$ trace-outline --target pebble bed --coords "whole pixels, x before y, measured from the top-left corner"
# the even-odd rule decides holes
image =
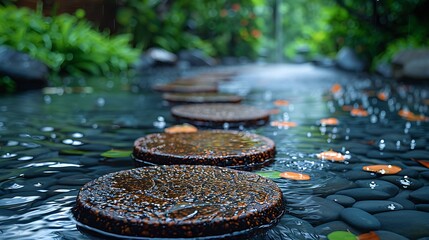
[[[218,85],[220,91],[243,96],[243,104],[271,111],[270,122],[260,127],[237,126],[237,130],[258,134],[274,140],[277,152],[273,164],[252,172],[270,177],[282,190],[285,203],[285,214],[274,228],[254,239],[335,239],[339,232],[348,231],[353,235],[376,234],[379,239],[424,239],[429,237],[429,125],[428,120],[429,88],[428,84],[408,84],[371,76],[340,73],[330,69],[322,69],[310,65],[239,67],[231,81]],[[131,88],[132,92],[111,92],[108,85],[105,92],[85,93],[53,93],[32,92],[0,97],[0,239],[94,239],[78,230],[70,212],[75,203],[78,190],[86,183],[108,173],[135,168],[131,154],[134,141],[144,135],[163,132],[165,128],[177,124],[170,112],[170,106],[163,101],[161,93],[155,92],[149,86],[160,81],[169,82],[180,74],[164,75],[154,73],[155,77]],[[310,180],[294,180],[282,178],[273,173],[286,171],[309,174]],[[401,168],[399,172],[392,174],[389,169],[374,172],[363,170],[372,165],[389,165]],[[322,153],[331,150],[346,156],[342,161],[317,158]],[[337,125],[321,124],[324,118],[337,118]],[[285,124],[270,125],[271,120]],[[277,105],[276,100],[287,100]],[[207,72],[220,69],[203,69]]]

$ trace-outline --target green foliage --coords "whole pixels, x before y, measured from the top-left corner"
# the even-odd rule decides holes
[[[143,48],[160,47],[173,52],[177,52],[184,49],[200,49],[212,56],[239,56],[256,57],[260,48],[262,19],[258,19],[255,14],[255,9],[259,6],[263,6],[263,1],[253,1],[239,0],[232,3],[226,0],[206,1],[198,1],[178,0],[169,2],[158,0],[127,0],[122,8],[120,8],[117,15],[117,22],[122,26],[120,31],[133,34],[133,41],[136,46],[142,46]]]
[[[128,46],[131,35],[123,35],[111,37],[106,33],[100,33],[92,28],[90,24],[82,18],[85,14],[78,10],[76,16],[65,14],[59,15],[51,18],[43,17],[41,13],[37,13],[25,8],[17,8],[13,6],[6,7],[0,7],[0,44],[8,45],[19,51],[25,52],[47,64],[55,74],[64,74],[74,76],[80,76],[89,74],[96,75],[107,75],[111,73],[118,73],[127,69],[129,65],[135,61],[139,55],[139,51]]]
[[[11,93],[15,91],[16,85],[15,87],[15,82],[10,78],[6,76],[1,77],[0,75],[0,93]]]

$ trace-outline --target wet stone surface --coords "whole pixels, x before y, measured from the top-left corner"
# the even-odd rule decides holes
[[[171,106],[166,105],[161,93],[152,90],[152,85],[172,82],[176,79],[207,72],[227,72],[230,68],[235,73],[228,82],[216,81],[217,91],[241,96],[243,105],[250,106],[270,112],[269,120],[262,126],[237,126],[237,131],[255,134],[272,139],[277,147],[273,163],[250,172],[295,172],[311,175],[308,181],[272,178],[283,193],[285,214],[276,226],[252,239],[326,239],[328,234],[338,231],[348,231],[356,235],[373,232],[381,239],[416,239],[429,237],[427,188],[429,184],[429,123],[425,120],[429,113],[429,86],[425,84],[413,85],[367,75],[354,75],[304,64],[298,65],[224,67],[219,69],[197,69],[184,72],[172,71],[151,71],[128,87],[131,91],[112,91],[112,84],[107,81],[105,86],[93,93],[67,89],[53,93],[40,91],[0,96],[0,239],[96,239],[92,235],[80,232],[71,216],[71,208],[75,206],[78,190],[87,182],[106,174],[136,168],[131,156],[134,141],[143,136],[164,132],[165,128],[179,124],[171,114]],[[400,167],[402,171],[390,175],[363,171],[364,166],[389,164]],[[351,157],[341,162],[318,159],[317,154],[331,150]],[[360,209],[359,216],[372,224],[361,225],[341,211],[349,208]],[[322,125],[320,119],[337,118],[337,125]],[[352,108],[366,110],[367,116],[352,116]],[[271,125],[269,121],[294,123],[287,126]],[[220,125],[219,128],[231,128],[231,125]],[[208,125],[199,129],[208,131]],[[376,225],[373,216],[381,223]],[[404,114],[404,109],[412,113]]]
[[[81,223],[107,232],[130,236],[157,237],[185,237],[220,236],[244,230],[275,224],[284,211],[282,192],[275,183],[254,173],[245,172],[210,166],[173,165],[169,166],[146,167],[109,174],[101,177],[83,186],[77,198],[77,204],[73,211],[75,218]]]
[[[275,144],[271,139],[259,135],[236,131],[214,130],[210,131],[206,130],[193,133],[176,133],[170,134],[166,133],[156,134],[151,134],[136,140],[134,144],[133,156],[134,156],[137,166],[142,166],[146,163],[150,163],[159,165],[164,164],[189,164],[227,166],[242,168],[257,166],[261,166],[266,164],[274,158]]]

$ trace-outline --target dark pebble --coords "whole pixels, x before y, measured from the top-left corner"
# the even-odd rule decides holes
[[[343,195],[330,195],[326,197],[326,199],[331,200],[337,203],[343,205],[341,206],[347,207],[351,206],[357,201],[351,197]]]
[[[343,220],[347,223],[359,229],[370,231],[368,230],[376,230],[380,229],[381,225],[379,220],[372,215],[367,212],[357,208],[345,208],[345,209],[341,211],[340,215]]]
[[[350,180],[368,179],[373,179],[377,177],[378,176],[374,173],[361,170],[352,170],[344,173],[344,177]]]
[[[362,200],[364,201],[359,201],[353,204],[353,208],[358,208],[363,210],[369,213],[377,213],[381,212],[390,211],[402,210],[403,206],[395,202],[386,200]]]
[[[416,239],[429,236],[429,213],[420,211],[410,210],[401,210],[399,211],[395,211],[379,213],[374,215],[381,223],[383,230],[385,230],[393,232],[411,239]]]
[[[298,197],[291,198],[286,201],[286,210],[291,214],[311,223],[311,224],[315,225],[330,221],[337,220],[341,211],[345,208],[337,203],[333,201],[325,199],[320,197],[310,196],[300,196]]]
[[[75,148],[82,151],[97,152],[104,152],[112,149],[112,147],[106,145],[98,144],[83,144],[85,145],[78,146]]]
[[[412,178],[416,178],[416,180],[419,176],[419,172],[416,170],[408,168],[407,168],[405,169],[404,169],[397,173],[397,175],[402,176],[407,176]]]
[[[375,180],[359,180],[355,182],[358,186],[364,188],[368,188],[372,189],[377,190],[388,193],[391,197],[395,196],[399,191],[399,187],[392,183],[386,181],[374,179]]]
[[[429,171],[423,171],[425,172],[421,172],[420,175],[421,177],[427,180],[429,180]]]
[[[342,190],[336,193],[336,194],[345,195],[353,198],[357,200],[357,201],[364,200],[381,200],[386,199],[390,197],[390,194],[387,193],[382,191],[370,189],[371,188],[354,188],[350,189]]]
[[[410,193],[410,199],[418,203],[429,203],[429,186],[425,186],[420,188],[419,189],[414,191]]]
[[[393,232],[382,230],[376,230],[378,231],[373,231],[376,233],[379,238],[379,240],[409,240],[409,239],[401,235],[397,234]]]
[[[346,179],[339,176],[335,176],[328,180],[324,185],[314,189],[313,192],[316,195],[322,195],[324,196],[332,194],[340,190],[347,189],[354,187],[356,187],[354,183]]]
[[[379,178],[382,180],[384,180],[392,183],[396,185],[401,188],[405,189],[414,190],[419,188],[423,186],[423,183],[413,178],[404,176],[384,176]]]
[[[395,155],[391,153],[377,150],[373,150],[366,153],[367,157],[371,158],[382,159],[391,159],[395,157]]]
[[[351,226],[346,223],[342,221],[337,220],[337,221],[328,222],[315,227],[315,230],[319,235],[326,236],[331,233],[335,231],[349,231],[354,234],[357,235],[361,232],[360,231]],[[304,238],[302,239],[306,239],[308,238]]]
[[[419,204],[415,205],[417,210],[422,211],[429,212],[429,204]]]

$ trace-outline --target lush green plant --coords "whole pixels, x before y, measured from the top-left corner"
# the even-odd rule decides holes
[[[117,16],[117,22],[122,26],[121,31],[127,33],[132,33],[135,46],[142,46],[143,48],[160,47],[173,52],[177,52],[184,49],[200,49],[210,55],[217,56],[242,56],[255,57],[259,51],[261,36],[262,19],[258,19],[255,13],[255,7],[263,5],[263,1],[254,0],[250,1],[242,0],[238,0],[233,3],[227,0],[199,1],[178,0],[174,1],[148,0],[125,0],[123,5],[119,10]]]
[[[6,7],[0,7],[0,44],[8,45],[19,51],[25,52],[47,64],[54,74],[64,74],[74,76],[80,76],[88,74],[97,75],[107,75],[111,73],[118,73],[127,69],[137,58],[139,54],[139,50],[131,48],[128,44],[131,38],[130,34],[110,37],[107,33],[101,33],[93,29],[89,22],[83,19],[84,15],[84,11],[79,11],[74,15],[63,14],[51,18],[43,17],[41,13],[32,11],[25,8],[17,8],[13,6]]]
[[[0,93],[11,93],[15,91],[15,83],[12,79],[7,76],[0,76]]]

